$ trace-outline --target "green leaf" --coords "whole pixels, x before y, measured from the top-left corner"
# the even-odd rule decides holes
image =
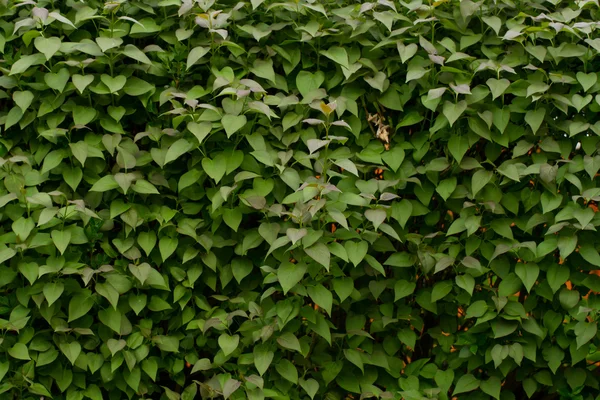
[[[351,349],[344,349],[344,354],[347,360],[358,367],[363,373],[364,375],[364,368],[362,358],[360,354],[357,350]]]
[[[386,220],[387,216],[387,215],[386,211],[380,208],[376,208],[378,209],[372,209],[366,210],[364,216],[365,214],[366,219],[370,221],[372,223],[375,230],[376,231],[382,223]]]
[[[456,188],[457,186],[457,181],[456,177],[451,177],[440,182],[436,188],[436,190],[444,200],[445,201],[449,198]]]
[[[499,79],[491,78],[486,81],[486,82],[492,93],[492,99],[494,100],[498,97],[500,96],[507,90],[511,83],[508,79]]]
[[[587,92],[591,87],[595,85],[598,79],[598,77],[596,73],[592,72],[586,74],[586,73],[579,71],[581,72],[577,72],[576,77],[578,82],[580,83],[584,90],[584,92]]]
[[[412,294],[416,288],[416,283],[407,281],[401,279],[396,282],[394,286],[395,297],[394,300],[395,302],[399,300]]]
[[[6,130],[15,125],[21,120],[24,114],[20,107],[13,107],[9,112],[7,115],[5,123],[5,130]]]
[[[190,50],[188,54],[187,61],[186,65],[187,63],[186,69],[188,70],[210,51],[210,49],[211,48],[198,46]]]
[[[515,274],[519,277],[529,293],[531,293],[531,290],[538,278],[540,269],[536,264],[532,263],[524,264],[526,263],[517,263],[515,269]]]
[[[546,277],[549,285],[553,293],[556,293],[566,282],[570,278],[570,273],[569,269],[565,266],[556,264],[551,265],[546,273]]]
[[[152,231],[147,232],[141,232],[138,234],[137,241],[141,248],[143,249],[147,256],[149,256],[151,252],[154,248],[156,244],[157,240],[156,233]]]
[[[527,111],[525,118],[526,123],[530,126],[532,131],[534,134],[538,131],[544,119],[546,112],[545,108],[537,108],[539,109],[531,110]]]
[[[324,243],[318,242],[317,243],[308,248],[305,248],[304,251],[314,260],[325,267],[327,271],[329,271],[330,263],[330,251]]]
[[[139,315],[142,310],[146,307],[147,301],[147,296],[144,294],[140,295],[131,295],[129,296],[129,300],[128,302],[133,311],[138,315]]]
[[[189,151],[192,147],[191,143],[184,139],[179,139],[169,147],[164,160],[164,165],[176,160]]]
[[[233,231],[237,232],[240,224],[242,220],[242,212],[238,207],[233,209],[222,209],[224,223],[225,222]]]
[[[451,281],[442,281],[435,284],[431,293],[431,302],[434,303],[443,298],[451,292],[453,286]]]
[[[384,153],[381,158],[395,173],[402,164],[405,158],[405,151],[400,147],[395,147],[390,150]]]
[[[413,43],[410,44],[405,46],[401,41],[397,41],[397,47],[402,63],[405,63],[410,59],[417,53],[418,49],[418,48],[417,44]]]
[[[460,164],[464,156],[469,148],[469,144],[467,136],[453,135],[448,142],[448,148],[450,152],[457,162]]]
[[[452,126],[464,112],[467,108],[467,103],[464,99],[456,103],[452,103],[448,101],[445,101],[443,107],[443,114],[446,118],[451,126]]]
[[[330,315],[332,310],[333,301],[333,297],[330,291],[323,286],[324,285],[319,284],[319,285],[308,287],[307,291],[313,302],[317,304],[318,306],[322,308]]]
[[[457,276],[456,276],[455,280],[457,285],[471,295],[473,294],[473,291],[475,287],[475,281],[474,279],[471,275],[465,274]]]
[[[139,389],[140,382],[141,380],[141,369],[137,366],[136,366],[130,371],[125,370],[124,373],[124,378],[128,386],[137,392]]]
[[[363,241],[357,242],[351,241],[347,241],[343,244],[350,261],[356,268],[360,264],[365,257],[368,251],[369,246],[367,242]]]
[[[119,75],[115,77],[112,77],[106,74],[101,74],[101,81],[105,84],[108,89],[110,93],[116,93],[124,87],[127,81],[126,77],[122,75]]]
[[[29,355],[28,349],[26,345],[22,343],[17,343],[12,346],[12,347],[8,349],[8,354],[13,358],[19,360],[29,360],[31,359]]]
[[[121,38],[115,37],[97,37],[95,40],[102,52],[106,53],[110,49],[118,47],[122,45],[123,41]]]
[[[261,377],[265,373],[270,365],[274,357],[274,353],[270,350],[268,346],[264,344],[259,344],[254,346],[253,352],[254,360],[254,364]]]
[[[239,284],[242,280],[252,272],[253,266],[252,262],[248,259],[234,258],[231,263],[232,271],[234,277]]]
[[[36,223],[32,220],[34,219],[21,217],[12,223],[12,229],[19,241],[23,242],[27,239],[34,228]]]
[[[169,352],[177,353],[179,350],[179,341],[176,337],[170,336],[159,335],[152,338],[152,342],[158,346],[162,351]]]
[[[403,228],[405,228],[408,221],[412,214],[413,206],[411,202],[408,199],[404,199],[399,202],[395,202],[392,206],[392,210],[391,217],[398,221]]]
[[[72,234],[70,230],[58,231],[60,230],[53,230],[51,233],[52,240],[54,244],[61,254],[64,254],[71,240]]]
[[[300,343],[297,338],[293,333],[289,332],[286,332],[282,334],[277,338],[277,341],[282,347],[293,350],[297,351],[302,354],[302,351]]]
[[[81,346],[78,342],[74,341],[75,342],[67,343],[63,343],[59,344],[59,348],[71,363],[73,365],[74,365],[81,352]]]
[[[493,124],[501,133],[505,133],[504,132],[510,121],[510,108],[506,106],[501,109],[499,108],[494,108],[493,113]]]
[[[30,67],[46,63],[46,59],[45,55],[37,53],[37,54],[21,56],[12,66],[10,70],[9,76],[23,73],[29,69]]]
[[[338,278],[333,280],[333,289],[340,299],[340,302],[342,302],[350,296],[354,290],[354,284],[352,278],[344,277],[346,278]]]
[[[245,126],[247,122],[247,119],[245,115],[237,115],[225,114],[221,120],[221,122],[227,134],[228,138]]]
[[[141,96],[155,90],[155,86],[148,82],[133,76],[128,78],[127,82],[123,88],[123,90],[127,95],[136,97]]]
[[[284,261],[278,269],[277,272],[277,276],[283,290],[283,293],[286,294],[297,284],[301,281],[306,271],[306,265],[302,263],[294,264],[288,261]]]
[[[18,264],[18,268],[22,275],[28,280],[32,286],[37,279],[39,274],[39,268],[37,263],[33,262],[25,263],[27,262],[22,262]]]
[[[274,366],[276,370],[283,378],[297,385],[298,381],[298,372],[296,368],[290,361],[286,359],[282,359],[279,363]]]
[[[572,105],[576,108],[578,113],[588,104],[590,103],[592,99],[592,95],[590,94],[586,95],[585,97],[578,94],[576,94],[571,97],[571,101]]]
[[[495,320],[492,324],[492,330],[494,333],[494,338],[499,338],[507,336],[513,333],[517,329],[518,325],[516,322],[511,321],[499,320]]]
[[[49,60],[59,51],[61,44],[60,38],[56,37],[47,37],[49,38],[39,36],[35,38],[34,43],[35,48],[40,52],[43,53],[47,60]]]
[[[56,73],[46,73],[44,76],[44,81],[50,88],[62,93],[70,77],[69,72],[67,68],[62,68]]]
[[[165,261],[174,253],[178,246],[179,242],[177,238],[173,238],[166,236],[162,236],[159,241],[159,248],[162,260]]]
[[[253,74],[257,76],[270,81],[275,84],[276,83],[275,74],[273,67],[273,60],[271,59],[264,60],[256,59],[253,64],[253,66],[250,70]]]
[[[83,93],[88,86],[94,81],[94,75],[85,75],[85,76],[77,74],[73,74],[71,78],[74,85],[80,93]]]
[[[480,381],[471,374],[465,374],[458,379],[454,388],[452,395],[455,396],[460,393],[464,393],[475,390],[480,387]]]
[[[201,163],[203,169],[217,184],[225,174],[227,166],[227,160],[220,155],[213,159],[207,158],[202,159]]]
[[[315,399],[314,398],[319,389],[319,383],[314,379],[310,378],[306,380],[305,380],[301,378],[299,381],[300,386],[304,389],[311,399]]]
[[[127,44],[123,50],[122,49],[122,54],[128,57],[140,62],[144,64],[152,65],[152,63],[150,59],[146,56],[144,52],[143,52],[132,44]],[[108,83],[107,86],[109,86]],[[111,92],[113,92],[112,89]]]
[[[231,336],[225,333],[224,333],[219,336],[218,342],[219,346],[223,351],[225,356],[229,355],[235,351],[239,345],[240,339],[239,335],[235,335]]]
[[[90,191],[103,192],[113,190],[119,187],[119,185],[115,179],[113,175],[106,175],[94,183],[90,189]]]
[[[1,383],[3,379],[8,371],[10,367],[10,362],[8,361],[4,362],[0,362],[0,381]]]
[[[156,379],[158,368],[158,364],[156,360],[152,358],[148,359],[144,359],[141,364],[142,370],[154,381],[156,381]]]
[[[574,332],[576,336],[576,341],[578,350],[582,346],[587,343],[595,337],[597,333],[597,323],[590,323],[583,321],[579,321],[575,326]]]
[[[492,376],[488,380],[480,382],[480,389],[485,393],[489,395],[497,400],[500,400],[501,385],[501,381],[498,377]]]
[[[91,296],[83,294],[73,296],[69,304],[69,313],[68,322],[78,319],[87,314],[94,304],[94,302]]]
[[[514,273],[510,273],[504,277],[502,281],[498,287],[498,294],[501,296],[509,296],[513,295],[521,290],[522,282],[520,278]]]
[[[107,299],[114,309],[116,309],[118,304],[119,294],[113,286],[107,283],[96,283],[95,289],[97,293]]]
[[[579,252],[583,259],[591,264],[595,266],[600,267],[600,255],[594,246],[590,242],[582,244]]]
[[[325,76],[322,71],[318,71],[313,73],[306,71],[300,71],[296,77],[296,85],[299,91],[303,97],[307,97],[311,93],[318,89],[322,85],[325,80]]]
[[[347,69],[350,68],[349,64],[348,55],[345,49],[341,47],[335,46],[320,52],[321,54],[330,59],[339,65]]]
[[[121,326],[123,318],[122,313],[114,308],[108,307],[98,312],[98,318],[102,324],[112,329],[116,334],[121,334]]]
[[[30,91],[17,91],[13,93],[13,99],[16,105],[20,108],[22,112],[25,112],[29,107],[34,99],[34,94]]]

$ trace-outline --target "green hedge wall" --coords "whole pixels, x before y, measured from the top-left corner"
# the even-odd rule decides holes
[[[600,154],[599,1],[447,0],[434,1],[260,0],[22,1],[2,0],[0,4],[0,166],[0,399],[160,399],[229,398],[235,400],[342,399],[599,399],[600,340],[597,331],[600,302],[598,211]]]

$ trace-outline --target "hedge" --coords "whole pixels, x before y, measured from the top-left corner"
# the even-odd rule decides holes
[[[599,399],[599,376],[600,243],[598,210],[600,155],[599,8],[597,0],[393,1],[356,2],[351,0],[254,0],[22,1],[0,0],[0,127],[0,330],[0,399],[195,399],[439,399],[444,400]]]

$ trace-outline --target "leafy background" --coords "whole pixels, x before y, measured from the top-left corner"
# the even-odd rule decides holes
[[[256,400],[314,398],[334,400],[376,397],[386,399],[598,399],[599,234],[598,199],[600,83],[598,79],[598,1],[396,1],[358,2],[339,0],[253,1],[169,0],[127,1],[0,1],[0,7],[1,205],[0,246],[0,397],[10,399],[164,399],[223,398]]]

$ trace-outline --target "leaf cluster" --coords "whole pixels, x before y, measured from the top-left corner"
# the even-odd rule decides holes
[[[599,390],[600,226],[600,157],[599,6],[597,0],[461,1],[231,0],[0,1],[0,316],[0,399],[169,399],[220,398],[237,400],[362,399],[450,400],[598,399]]]

